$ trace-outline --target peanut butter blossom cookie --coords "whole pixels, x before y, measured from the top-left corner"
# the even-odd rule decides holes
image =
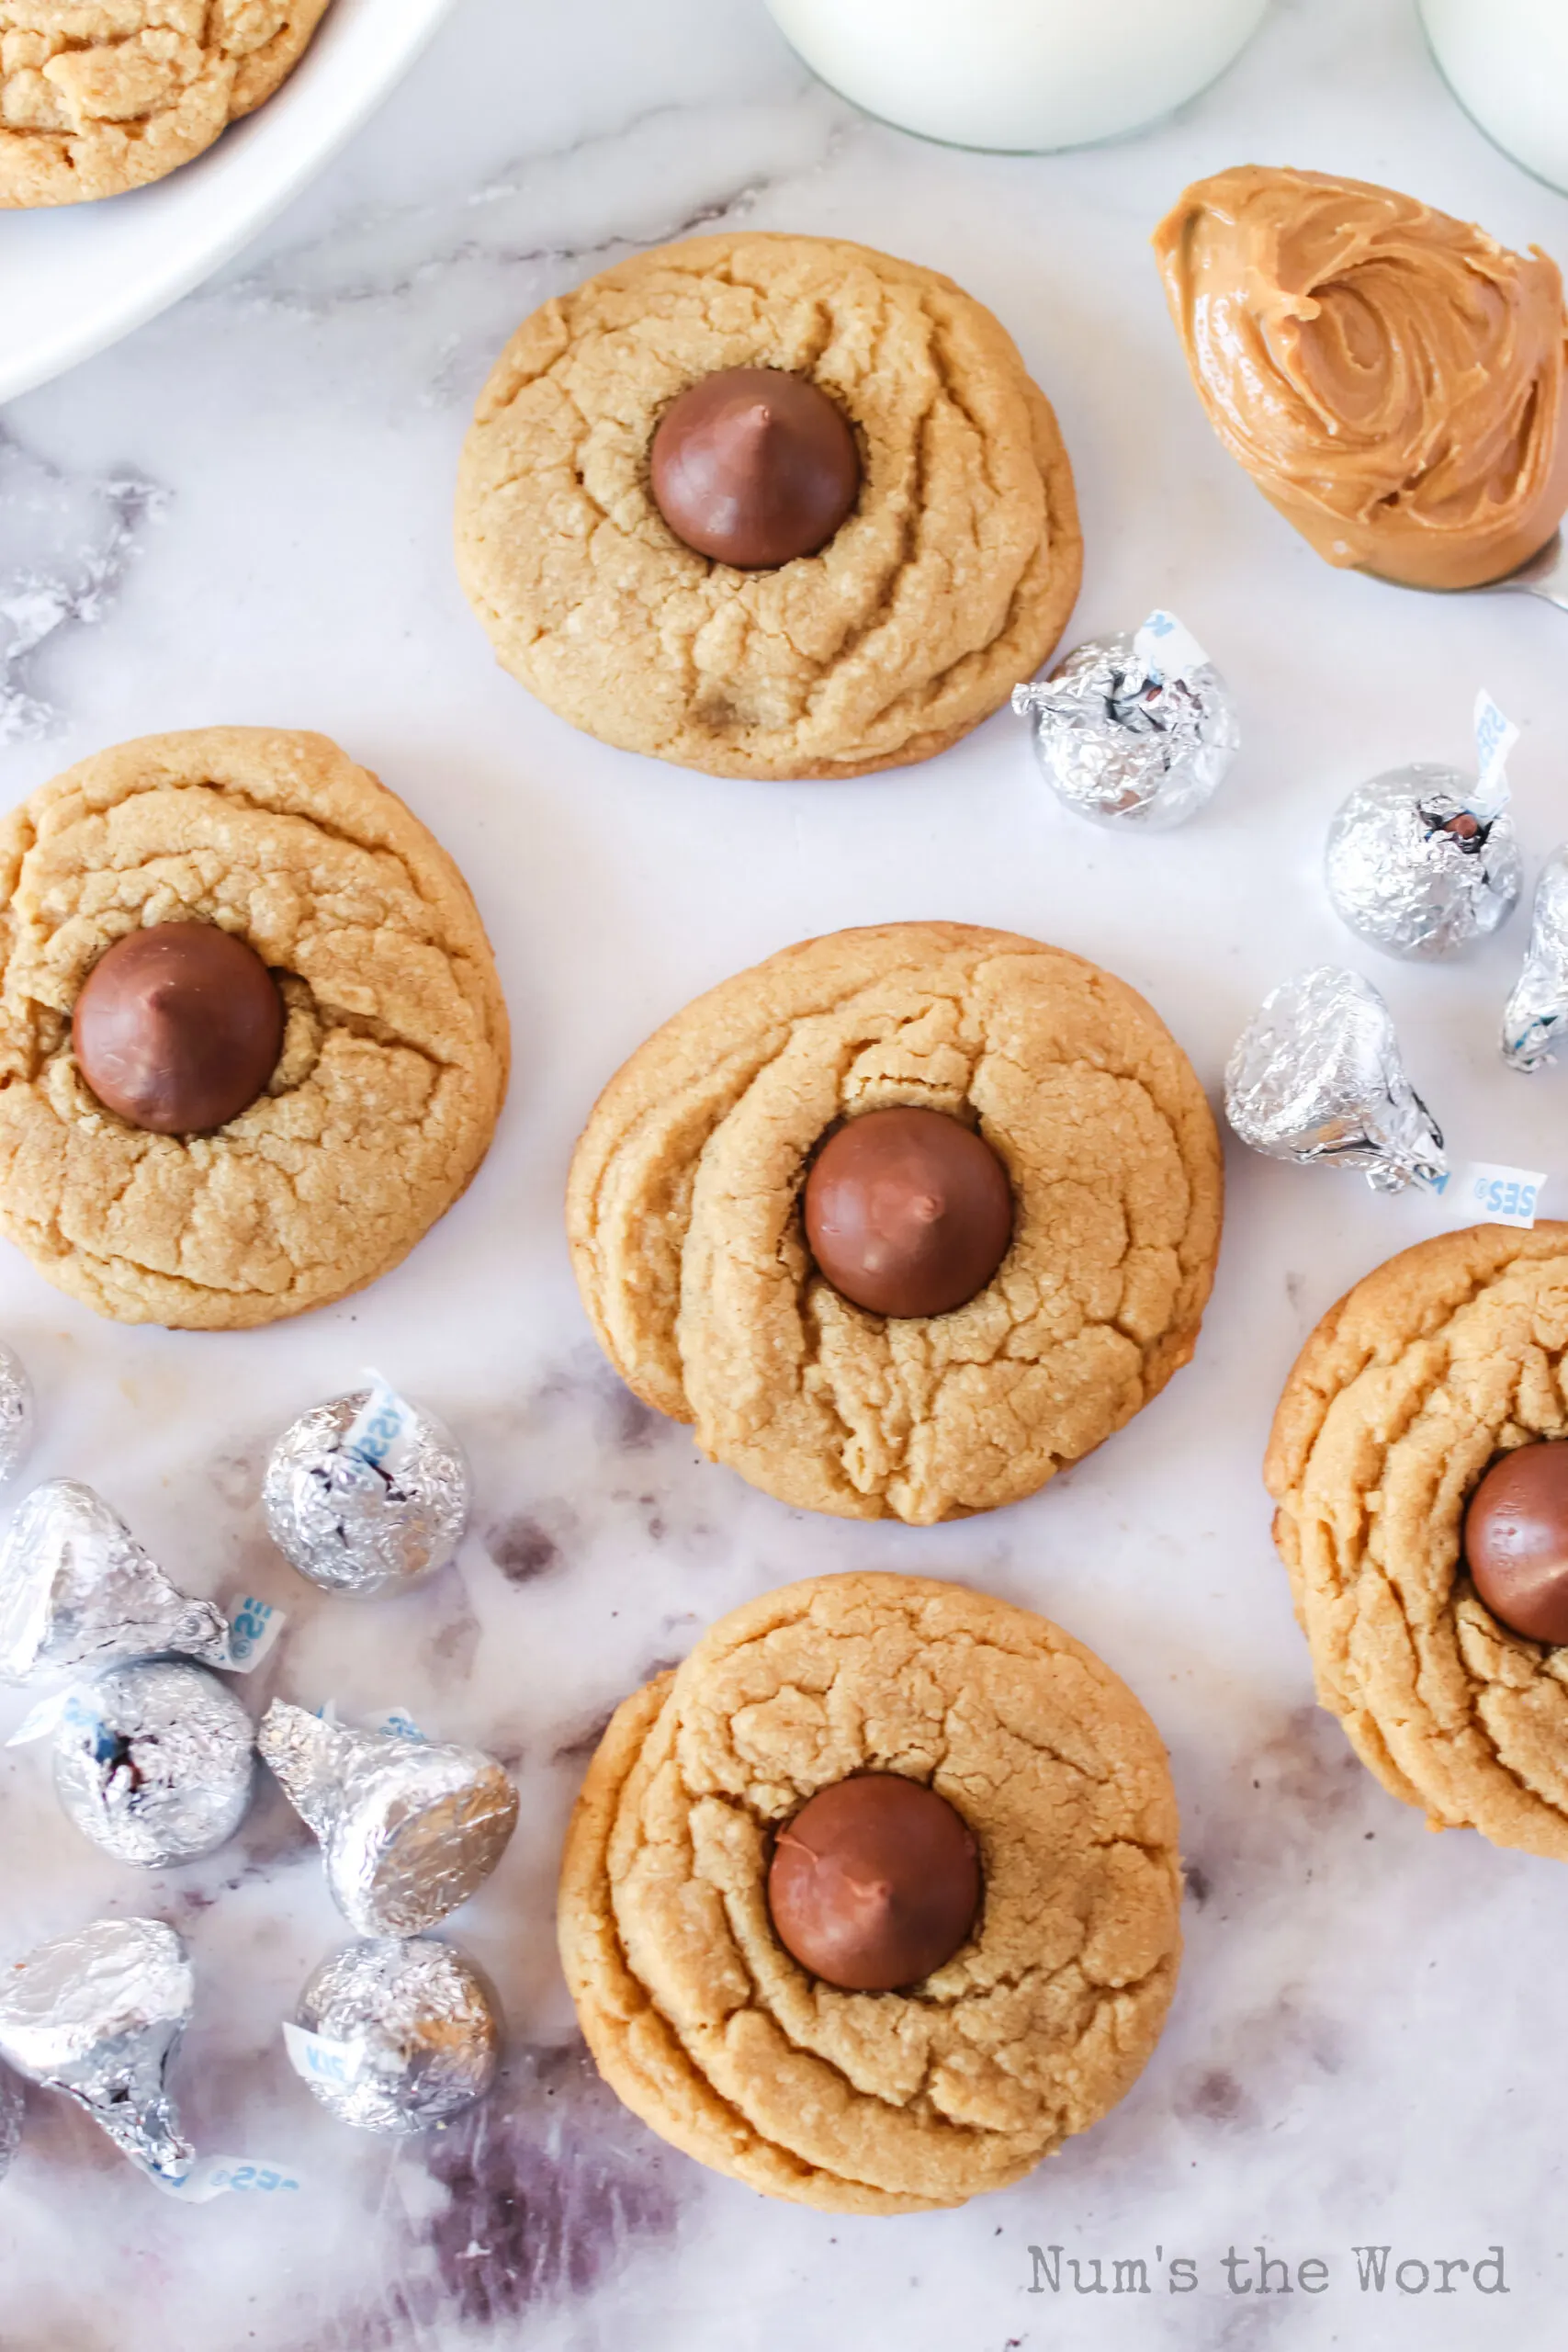
[[[391,1268],[461,1193],[484,1156],[506,1088],[507,1018],[487,940],[468,891],[452,862],[399,799],[321,736],[256,729],[212,729],[133,741],[88,760],[39,790],[0,827],[0,1227],[57,1285],[117,1320],[216,1329],[265,1323],[341,1297]]]
[[[998,707],[1052,650],[1077,597],[1082,555],[1070,469],[1052,412],[998,321],[936,273],[841,241],[757,233],[698,238],[637,256],[544,306],[512,338],[483,391],[463,456],[457,503],[457,557],[464,586],[504,666],[561,716],[609,742],[727,776],[843,777],[929,757]]]
[[[1075,956],[1010,933],[939,922],[852,930],[790,948],[700,998],[641,1046],[604,1090],[577,1148],[569,1186],[568,1226],[581,1294],[602,1344],[639,1397],[694,1429],[703,1449],[784,1502],[845,1516],[928,1523],[1020,1499],[1125,1423],[1191,1355],[1213,1275],[1221,1227],[1222,1170],[1215,1126],[1192,1067],[1149,1006],[1127,986]]]
[[[609,2086],[654,2131],[693,2157],[765,2193],[830,2211],[883,2214],[952,2205],[1015,2180],[1125,2095],[1156,2043],[1174,1988],[1179,1955],[1177,1810],[1162,1742],[1136,1699],[1093,1654],[1043,1618],[955,1585],[859,1573],[795,1584],[746,1605],[713,1627],[685,1663],[623,1702],[593,1758],[567,1837],[558,1911],[563,1964],[586,2040]]]
[[[209,147],[229,123],[254,110],[278,88],[304,51],[328,0],[0,0],[0,209],[53,206],[114,196],[160,178]]]
[[[1395,1795],[1425,1810],[1433,1826],[1473,1826],[1496,1843],[1568,1860],[1568,1224],[1546,1222],[1529,1231],[1485,1226],[1439,1237],[1398,1255],[1361,1282],[1322,1320],[1292,1372],[1279,1407],[1265,1471],[1278,1507],[1274,1531],[1311,1649],[1320,1703],[1339,1716],[1359,1757]]]

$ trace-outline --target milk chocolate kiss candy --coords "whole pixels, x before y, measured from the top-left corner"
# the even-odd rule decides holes
[[[846,1298],[869,1311],[895,1317],[935,1317],[962,1306],[987,1285],[1006,1254],[1012,1235],[1013,1207],[1009,1180],[998,1158],[981,1136],[954,1118],[918,1106],[870,1112],[848,1122],[823,1146],[811,1169],[805,1190],[804,1218],[808,1245],[823,1275]]]
[[[107,950],[88,975],[73,1016],[73,1044],[81,1072],[97,1099],[131,1125],[159,1134],[191,1135],[217,1129],[240,1114],[261,1094],[277,1064],[285,1030],[280,991],[266,967],[248,944],[205,922],[159,924],[130,933]]]
[[[701,554],[740,570],[773,569],[819,550],[839,528],[856,501],[862,473],[851,426],[831,400],[808,379],[781,369],[743,368],[721,370],[698,380],[674,401],[657,429],[651,449],[652,494],[675,536]]]
[[[948,1962],[970,1937],[980,1901],[980,1874],[976,1838],[954,1808],[936,1792],[896,1773],[855,1776],[819,1791],[778,1835],[768,1877],[768,1899],[775,1932],[791,1955],[814,1975],[839,1989],[889,1992],[917,1983]]]
[[[1508,1453],[1487,1471],[1471,1499],[1465,1519],[1463,1543],[1467,1564],[1481,1600],[1506,1625],[1533,1640],[1553,1645],[1568,1645],[1568,1440],[1537,1442]]]

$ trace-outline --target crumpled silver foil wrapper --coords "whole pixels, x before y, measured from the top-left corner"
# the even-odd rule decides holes
[[[233,1836],[249,1807],[254,1781],[254,1731],[249,1715],[229,1690],[203,1668],[181,1662],[137,1661],[115,1668],[74,1695],[53,1739],[54,1781],[64,1812],[85,1836],[121,1862],[149,1868],[182,1863],[213,1850]]]
[[[1134,826],[1145,831],[1167,831],[1188,820],[1207,803],[1233,763],[1240,744],[1239,724],[1228,686],[1207,661],[1185,678],[1168,678],[1140,657],[1130,632],[1080,645],[1043,681],[1017,686],[1011,697],[1014,711],[1032,719],[1036,753],[1048,783],[1069,808],[1108,827]]]
[[[517,1792],[501,1764],[480,1750],[334,1724],[286,1702],[273,1702],[259,1727],[259,1750],[297,1810],[321,1842],[329,1886],[344,1916],[362,1936],[410,1936],[434,1926],[462,1904],[493,1871],[513,1833],[518,1812]]]
[[[17,2154],[22,2136],[25,2109],[22,2086],[16,2075],[4,2066],[0,2066],[0,2181],[4,2178]]]
[[[28,2080],[75,2098],[132,2162],[167,2179],[178,2179],[189,2166],[194,2152],[181,2132],[165,2084],[166,2069],[192,2012],[195,1983],[183,1943],[175,1931],[161,1922],[135,1917],[99,1919],[78,1932],[55,1939],[0,1973],[0,2056]]]
[[[24,1364],[13,1350],[0,1342],[0,1487],[11,1480],[31,1447],[34,1425],[34,1403],[31,1383]]]
[[[408,1585],[446,1564],[454,1555],[467,1521],[470,1492],[467,1464],[456,1441],[436,1419],[384,1389],[399,1425],[394,1442],[381,1461],[348,1442],[373,1392],[367,1388],[313,1408],[295,1421],[273,1448],[264,1480],[262,1506],[273,1541],[299,1573],[330,1592],[361,1598]]]
[[[352,2079],[342,2083],[308,2074],[310,2087],[322,2105],[346,2124],[388,2134],[412,2135],[444,2122],[489,2093],[499,2062],[502,2029],[493,1991],[479,1973],[460,1954],[441,1941],[377,1939],[345,1946],[326,1960],[304,1986],[297,2009],[298,2025],[355,2052]]]
[[[1417,763],[1377,775],[1350,793],[1336,815],[1326,842],[1325,870],[1329,897],[1340,919],[1357,934],[1389,955],[1429,961],[1455,955],[1496,930],[1516,906],[1522,885],[1522,865],[1513,821],[1506,811],[1488,817],[1474,814],[1466,802],[1474,782],[1450,767]]]
[[[1397,1193],[1417,1178],[1438,1178],[1448,1170],[1441,1131],[1405,1075],[1392,1017],[1381,993],[1359,976],[1339,967],[1320,966],[1275,989],[1242,1034],[1225,1072],[1225,1111],[1241,1141],[1264,1155],[1304,1164],[1329,1160],[1361,1172],[1374,1190]]]
[[[1568,844],[1554,852],[1541,871],[1535,896],[1530,939],[1521,974],[1509,997],[1502,1022],[1501,1052],[1506,1064],[1528,1074],[1551,1063],[1568,1026]]]
[[[219,1667],[230,1663],[230,1636],[224,1618],[212,1604],[182,1596],[115,1512],[91,1487],[72,1479],[51,1479],[33,1489],[20,1506],[0,1552],[0,1681],[27,1683],[64,1680],[86,1668],[126,1658],[175,1651]]]

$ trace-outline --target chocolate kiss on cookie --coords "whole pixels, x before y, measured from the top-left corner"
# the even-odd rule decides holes
[[[812,1164],[805,1191],[804,1219],[807,1241],[820,1272],[841,1295],[870,1312],[904,1318],[940,1315],[964,1305],[988,1283],[1007,1252],[1012,1235],[1013,1205],[1009,1178],[997,1154],[977,1133],[946,1114],[910,1105],[865,1113],[832,1134]]]
[[[779,1939],[799,1964],[829,1984],[850,1991],[890,1992],[918,1983],[951,1960],[969,1938],[980,1904],[980,1874],[976,1838],[954,1808],[936,1792],[894,1772],[856,1775],[818,1792],[778,1835],[767,1883],[769,1909]]]
[[[839,528],[856,501],[862,478],[859,456],[850,426],[834,402],[807,379],[780,369],[744,368],[721,370],[700,379],[677,397],[659,424],[650,452],[655,503],[673,533],[695,551],[739,570],[774,569],[819,550]]]
[[[1568,1442],[1558,1440],[1527,1445],[1504,1454],[1484,1475],[1469,1503],[1464,1524],[1464,1554],[1476,1590],[1487,1608],[1508,1627],[1531,1639],[1552,1645],[1568,1644]]]
[[[161,1134],[193,1135],[218,1129],[243,1113],[263,1092],[279,1059],[285,1026],[283,1000],[267,967],[246,943],[208,922],[160,924],[131,933],[110,946],[93,967],[79,997],[73,1019],[73,1042],[78,1067],[96,1097],[131,1125]]]

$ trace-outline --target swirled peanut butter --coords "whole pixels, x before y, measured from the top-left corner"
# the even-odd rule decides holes
[[[1214,429],[1275,505],[1326,560],[1422,588],[1459,589],[1503,577],[1547,542],[1568,503],[1568,429],[1562,413],[1566,329],[1561,273],[1544,253],[1514,254],[1483,232],[1392,189],[1317,174],[1248,165],[1192,185],[1154,234],[1167,297]]]

